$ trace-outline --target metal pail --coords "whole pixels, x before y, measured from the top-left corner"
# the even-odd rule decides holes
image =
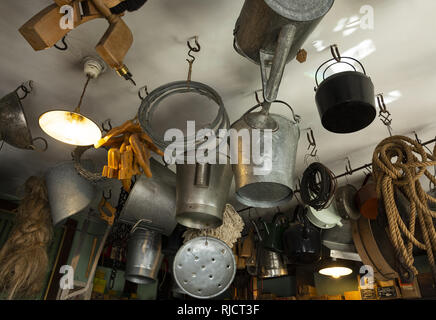
[[[230,162],[226,164],[181,164],[177,165],[177,201],[176,218],[177,222],[187,227],[198,229],[219,227],[222,223],[223,219],[223,214],[230,190],[233,174]]]
[[[262,208],[269,208],[283,205],[292,199],[294,186],[296,157],[300,131],[297,122],[293,122],[282,116],[277,114],[268,114],[265,122],[265,115],[261,112],[251,113],[247,112],[243,117],[232,125],[232,129],[242,132],[241,130],[248,130],[250,139],[251,147],[247,153],[243,149],[242,141],[243,137],[238,136],[238,143],[230,143],[231,150],[231,154],[237,154],[238,159],[238,163],[233,165],[233,170],[235,175],[236,191],[236,197],[239,202],[245,205]],[[258,141],[253,141],[253,129],[257,129],[255,123],[258,118],[263,123],[268,123],[272,119],[277,125],[272,131],[271,153],[264,149],[265,136],[262,129]],[[253,152],[256,143],[259,145],[261,163],[256,165],[253,156]]]
[[[51,210],[51,214],[54,225],[57,225],[88,207],[97,195],[96,193],[96,189],[93,184],[81,176],[76,170],[73,161],[68,161],[66,162],[62,162],[52,168],[46,173],[45,177],[48,193],[49,202]],[[84,160],[83,165],[90,165],[92,162],[88,160]]]
[[[126,267],[125,276],[125,280],[139,284],[149,284],[154,283],[157,279],[158,274],[163,257],[161,250],[162,248],[162,243],[161,234],[155,231],[143,228],[135,228],[130,235],[128,242]]]
[[[167,236],[172,233],[177,223],[175,219],[176,205],[176,175],[170,170],[162,165],[151,157],[150,165],[153,175],[150,179],[143,175],[139,176],[132,189],[125,204],[120,216],[120,220],[128,224],[132,225],[141,220],[141,226],[158,231]]]
[[[29,130],[26,117],[21,102],[27,95],[28,91],[25,91],[24,97],[19,97],[17,93],[21,86],[13,92],[8,94],[0,99],[0,140],[3,140],[10,145],[17,148],[31,150],[35,150],[36,148],[33,143],[36,140],[42,140],[45,144],[44,152],[47,148],[47,144],[46,140],[40,137],[33,139]]]

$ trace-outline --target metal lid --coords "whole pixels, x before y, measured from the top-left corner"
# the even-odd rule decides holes
[[[341,218],[336,209],[334,203],[327,208],[318,211],[310,207],[308,207],[307,213],[307,217],[311,223],[318,227],[322,229],[328,229],[332,228],[336,226],[342,226]]]
[[[358,190],[353,186],[348,184],[343,186],[342,186],[337,189],[335,195],[335,202],[337,210],[340,216],[344,219],[348,219],[357,220],[361,215],[355,203],[354,198]]]
[[[232,282],[236,272],[236,262],[232,250],[222,241],[218,239],[210,237],[198,237],[185,243],[178,251],[175,257],[173,265],[173,272],[175,280],[179,287],[186,293],[194,298],[205,299],[216,297],[226,291]]]
[[[278,14],[288,19],[298,21],[311,21],[322,17],[329,11],[333,4],[335,0],[264,0],[267,5]]]

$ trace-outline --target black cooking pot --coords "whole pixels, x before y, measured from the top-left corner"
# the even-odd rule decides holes
[[[306,209],[300,205],[296,207],[294,214],[294,218],[289,227],[285,232],[283,238],[284,250],[289,259],[292,264],[311,264],[320,260],[321,256],[321,238],[320,229],[312,225],[306,217]]]
[[[340,57],[339,52],[332,49],[333,59],[327,61],[319,67],[315,75],[317,84],[315,99],[321,119],[322,124],[326,130],[336,133],[350,133],[358,131],[370,125],[376,116],[374,88],[371,78],[367,76],[364,67],[358,60],[348,57]],[[325,78],[326,71],[333,66],[340,64],[346,64],[354,70],[352,71],[346,71],[337,73]],[[318,74],[322,67],[328,64],[323,73],[323,80],[318,87]],[[356,65],[360,65],[363,72],[357,71]]]

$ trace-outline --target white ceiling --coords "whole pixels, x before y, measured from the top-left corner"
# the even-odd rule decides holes
[[[409,134],[415,129],[424,140],[435,136],[436,130],[430,130],[435,120],[434,91],[436,87],[436,62],[434,58],[436,43],[434,39],[436,0],[336,0],[334,6],[304,45],[308,53],[308,61],[302,65],[294,61],[287,66],[278,97],[290,103],[302,118],[301,129],[312,127],[317,143],[320,160],[338,174],[344,171],[344,158],[349,155],[353,167],[370,162],[374,145],[388,134],[386,129],[377,118],[368,128],[353,134],[339,135],[326,131],[321,125],[314,99],[314,72],[321,63],[331,57],[328,49],[320,52],[314,46],[314,41],[327,47],[335,42],[343,53],[360,46],[364,47],[354,56],[361,59],[378,92],[383,92],[387,101],[391,92],[399,99],[387,105],[392,114],[394,134]],[[186,39],[197,34],[202,48],[194,64],[193,79],[208,84],[217,90],[222,97],[231,121],[237,120],[247,109],[255,104],[253,92],[261,87],[258,67],[237,54],[232,47],[234,25],[244,0],[149,0],[139,11],[126,14],[124,19],[134,34],[134,43],[125,60],[139,86],[147,85],[150,90],[171,81],[186,79],[187,70],[186,55]],[[53,49],[35,52],[17,31],[21,25],[52,1],[48,0],[0,1],[0,26],[2,43],[0,49],[0,96],[5,95],[27,80],[33,80],[35,89],[23,102],[33,137],[42,136],[48,140],[49,148],[45,153],[16,149],[6,144],[0,152],[0,192],[13,194],[28,176],[42,171],[60,161],[71,159],[70,153],[73,147],[60,143],[45,135],[37,125],[38,115],[57,106],[74,109],[84,82],[80,61],[84,56],[95,54],[94,47],[106,29],[107,23],[103,20],[90,22],[71,32],[67,37],[69,50],[64,52]],[[140,104],[136,88],[110,70],[91,83],[83,104],[82,112],[99,123],[109,118],[117,125],[134,116]],[[360,9],[364,4],[374,7],[375,23],[373,31],[355,28],[355,20],[361,18]],[[303,132],[298,153],[298,173],[303,171],[307,142]],[[279,107],[276,112],[289,115],[288,111]],[[362,178],[361,173],[352,177]]]

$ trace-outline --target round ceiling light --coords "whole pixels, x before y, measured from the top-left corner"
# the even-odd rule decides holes
[[[333,266],[335,267],[327,267],[319,270],[319,273],[323,275],[332,277],[336,279],[337,279],[343,276],[346,276],[352,273],[353,272],[351,268],[345,267]]]
[[[92,145],[98,141],[101,137],[101,133],[100,129],[96,123],[82,115],[75,112],[58,110],[54,110],[42,114],[39,119],[39,124],[43,131],[55,139],[68,144],[82,146]]]

